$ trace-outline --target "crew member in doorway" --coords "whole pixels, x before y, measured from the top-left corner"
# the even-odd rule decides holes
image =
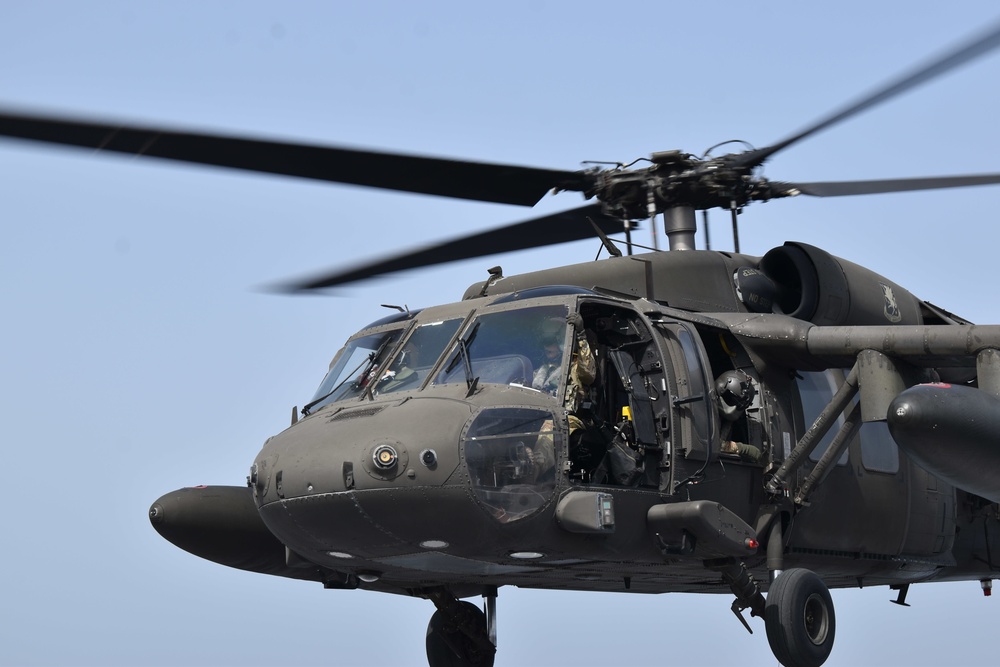
[[[748,374],[743,371],[734,370],[722,373],[716,381],[715,386],[718,406],[723,422],[720,451],[727,454],[736,454],[742,459],[756,464],[761,462],[762,454],[760,449],[751,445],[734,441],[729,438],[733,423],[744,416],[746,409],[751,405],[756,394],[752,381]]]
[[[589,389],[596,376],[596,363],[584,330],[584,323],[580,313],[573,312],[568,315],[564,323],[560,320],[552,320],[546,323],[541,342],[544,354],[544,359],[535,372],[532,384],[533,388],[557,396],[562,387],[561,368],[562,362],[564,326],[569,325],[574,330],[574,342],[568,377],[566,381],[567,390],[565,394],[564,404],[568,412],[574,414],[587,397]]]
[[[534,374],[532,386],[536,389],[558,396],[559,391],[565,387],[564,406],[567,412],[571,450],[574,444],[579,442],[582,432],[591,426],[589,419],[585,422],[577,412],[589,396],[589,389],[596,377],[596,362],[585,333],[583,319],[579,313],[573,312],[568,315],[565,321],[555,320],[546,323],[541,342],[545,359]],[[573,331],[573,344],[569,372],[564,382],[560,372],[562,364],[563,341],[567,324]],[[551,448],[551,438],[543,435],[532,454],[539,468],[547,464],[543,452]],[[551,431],[553,425],[548,420],[543,427],[543,431]]]

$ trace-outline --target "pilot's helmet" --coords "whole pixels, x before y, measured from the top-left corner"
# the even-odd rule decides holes
[[[566,323],[564,319],[558,318],[549,318],[541,322],[539,329],[539,340],[543,346],[557,345],[561,348],[564,342],[565,336]]]
[[[399,353],[393,361],[390,367],[394,370],[397,370],[410,365],[410,358],[412,354],[408,345]]]
[[[750,406],[756,394],[756,391],[748,374],[742,371],[733,370],[722,373],[717,379],[715,385],[716,392],[720,402],[720,406],[724,409],[728,407],[734,410],[744,410]]]

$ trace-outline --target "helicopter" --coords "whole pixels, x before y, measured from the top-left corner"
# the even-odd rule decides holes
[[[805,639],[828,651],[834,631],[832,603],[803,567],[819,573],[825,586],[895,585],[903,603],[909,582],[952,577],[982,579],[989,571],[976,561],[992,544],[953,539],[960,517],[986,532],[992,497],[987,453],[971,445],[968,454],[987,458],[954,472],[946,461],[909,462],[933,455],[941,441],[922,442],[921,428],[894,421],[892,435],[909,453],[892,473],[891,448],[877,451],[864,485],[851,484],[837,456],[866,455],[869,407],[876,414],[913,384],[909,401],[933,412],[934,424],[962,409],[982,418],[995,411],[984,395],[996,334],[915,298],[898,285],[805,244],[789,244],[758,258],[688,248],[693,211],[704,205],[736,210],[754,200],[821,191],[815,184],[776,185],[745,177],[761,154],[700,161],[681,154],[657,154],[646,172],[538,174],[549,188],[594,188],[613,203],[569,213],[573,228],[590,234],[589,219],[612,228],[651,211],[670,218],[667,232],[677,252],[622,257],[525,276],[495,276],[471,286],[462,302],[394,316],[364,328],[345,345],[311,405],[289,430],[271,440],[256,461],[247,487],[192,489],[166,495],[151,508],[155,527],[199,555],[256,571],[319,581],[329,588],[362,588],[429,597],[439,607],[429,640],[432,664],[448,664],[456,644],[469,664],[483,663],[494,618],[494,588],[511,585],[597,590],[734,592],[741,608],[759,614],[763,592],[773,608],[768,635],[784,632],[782,598],[806,597],[806,610],[820,619]],[[577,344],[579,328],[565,322],[577,312],[603,366],[588,419],[609,427],[626,459],[624,468],[576,461],[563,401],[530,387],[541,335],[516,349],[517,336],[561,324],[563,351]],[[881,535],[903,508],[887,500],[904,497],[914,517],[941,516],[939,532]],[[874,528],[857,535],[858,507],[825,510],[824,498],[872,499],[885,516],[867,516]],[[317,458],[319,436],[342,438],[358,450],[331,463]],[[726,427],[731,437],[761,451],[764,463],[720,450]],[[553,464],[541,473],[527,457],[527,438],[552,450]],[[458,185],[450,196],[470,196],[470,188],[497,177],[476,177],[464,186],[456,173],[435,179]],[[323,536],[323,552],[309,546],[332,516],[345,523],[341,535]],[[457,599],[484,594],[488,613],[484,620]],[[793,645],[774,649],[784,663],[810,664]],[[841,404],[859,384],[861,423]],[[914,378],[929,369],[951,384],[921,385]],[[987,441],[960,422],[955,440]],[[978,389],[953,401],[949,389],[968,389],[975,376]],[[414,385],[392,385],[409,365]],[[485,556],[475,550],[501,544],[501,556]],[[819,430],[842,434],[824,447]],[[972,185],[964,178],[923,184]],[[315,470],[329,479],[294,479]],[[370,167],[381,179],[385,162]],[[429,532],[403,540],[413,528]],[[146,152],[145,140],[128,150]],[[738,373],[716,386],[730,368]],[[871,387],[889,385],[872,398]],[[910,183],[882,184],[906,190]]]

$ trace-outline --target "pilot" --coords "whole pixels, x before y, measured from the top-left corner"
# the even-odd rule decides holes
[[[717,405],[724,422],[722,431],[720,451],[724,453],[738,455],[741,459],[756,463],[760,463],[762,456],[761,450],[755,446],[730,440],[728,436],[732,428],[733,423],[743,416],[746,410],[752,403],[756,395],[756,391],[749,375],[743,371],[734,370],[722,373],[717,379],[715,384]]]
[[[573,312],[567,316],[565,323],[574,329],[574,344],[564,403],[568,412],[575,413],[587,396],[588,388],[594,381],[596,374],[596,363],[584,330],[584,323],[580,313]],[[544,354],[544,359],[535,372],[533,378],[532,387],[557,396],[562,384],[560,371],[562,363],[564,322],[553,319],[544,324],[541,342]]]
[[[544,357],[533,375],[532,387],[538,390],[555,395],[559,388],[561,383],[562,341],[555,335],[545,335],[541,341]]]
[[[596,362],[585,333],[583,319],[579,313],[573,312],[568,315],[564,324],[562,320],[551,320],[545,323],[542,341],[545,359],[535,373],[532,387],[556,395],[563,385],[560,371],[562,360],[562,339],[565,325],[571,326],[574,332],[574,341],[564,401],[569,428],[571,458],[575,459],[574,448],[580,449],[583,434],[593,424],[581,418],[579,410],[588,397],[589,388],[596,378]],[[552,443],[551,434],[542,434],[536,446],[534,455],[537,464],[544,465],[549,463],[547,451],[551,449]],[[594,459],[591,463],[598,463],[606,448],[605,443],[599,442],[601,452],[582,452],[584,459]],[[552,423],[548,420],[542,430],[552,430]]]
[[[418,376],[411,366],[416,356],[416,349],[411,341],[395,359],[388,370],[382,376],[376,389],[376,393],[387,393],[407,388],[417,382]]]

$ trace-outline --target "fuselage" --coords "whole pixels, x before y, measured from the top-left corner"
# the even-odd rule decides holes
[[[737,341],[652,302],[616,299],[574,289],[528,290],[515,298],[473,299],[381,323],[356,335],[378,359],[352,352],[350,343],[337,359],[308,416],[268,441],[253,465],[253,488],[260,514],[268,528],[298,558],[331,572],[334,581],[411,594],[433,585],[472,592],[498,585],[642,592],[727,590],[726,584],[705,575],[705,559],[740,556],[766,580],[765,554],[752,551],[678,552],[649,512],[662,504],[709,501],[730,510],[755,538],[765,539],[775,524],[782,525],[783,568],[806,564],[834,586],[889,584],[953,576],[967,578],[980,569],[956,538],[958,522],[986,521],[982,516],[961,516],[963,494],[916,466],[897,450],[883,423],[865,424],[802,506],[764,492],[764,477],[787,455],[843,381],[847,371],[835,368],[797,373],[759,361]],[[532,376],[544,359],[538,331],[546,323],[564,320],[568,312],[581,312],[602,368],[587,424],[600,424],[609,443],[626,420],[634,436],[613,461],[610,456],[596,469],[580,464],[565,396],[532,388]],[[748,371],[761,392],[735,423],[721,418],[711,380],[719,371],[736,366]],[[806,479],[844,421],[842,417],[788,487],[793,489]],[[762,452],[758,460],[719,451],[718,442],[732,436]],[[594,525],[579,525],[575,512],[594,503]],[[602,501],[611,512],[603,526],[595,514]],[[562,329],[563,349],[573,349],[573,331]],[[321,397],[345,376],[333,399]],[[561,373],[570,373],[571,355],[563,356]],[[399,370],[400,357],[413,366]]]
[[[990,577],[990,554],[1000,548],[995,532],[996,506],[917,466],[892,440],[875,385],[887,357],[866,349],[899,330],[897,351],[922,366],[967,364],[977,350],[954,343],[967,333],[987,347],[1000,347],[1000,333],[953,320],[874,273],[804,244],[788,244],[760,258],[698,251],[620,258],[471,286],[464,301],[386,317],[349,338],[300,419],[268,440],[252,464],[247,488],[186,489],[160,498],[150,515],[161,534],[188,551],[234,567],[322,582],[330,588],[355,587],[420,596],[444,588],[461,597],[504,586],[640,592],[726,592],[731,586],[712,569],[738,561],[766,586],[774,572],[800,566],[814,571],[833,587]],[[578,364],[585,340],[596,367],[582,388]],[[868,358],[866,389],[859,393],[849,369]],[[736,377],[745,395],[735,401],[718,382]],[[945,333],[928,342],[918,336],[929,321]],[[881,406],[874,419],[858,417],[860,404]],[[942,368],[957,379],[976,372],[974,368]],[[824,435],[809,440],[821,423]]]

